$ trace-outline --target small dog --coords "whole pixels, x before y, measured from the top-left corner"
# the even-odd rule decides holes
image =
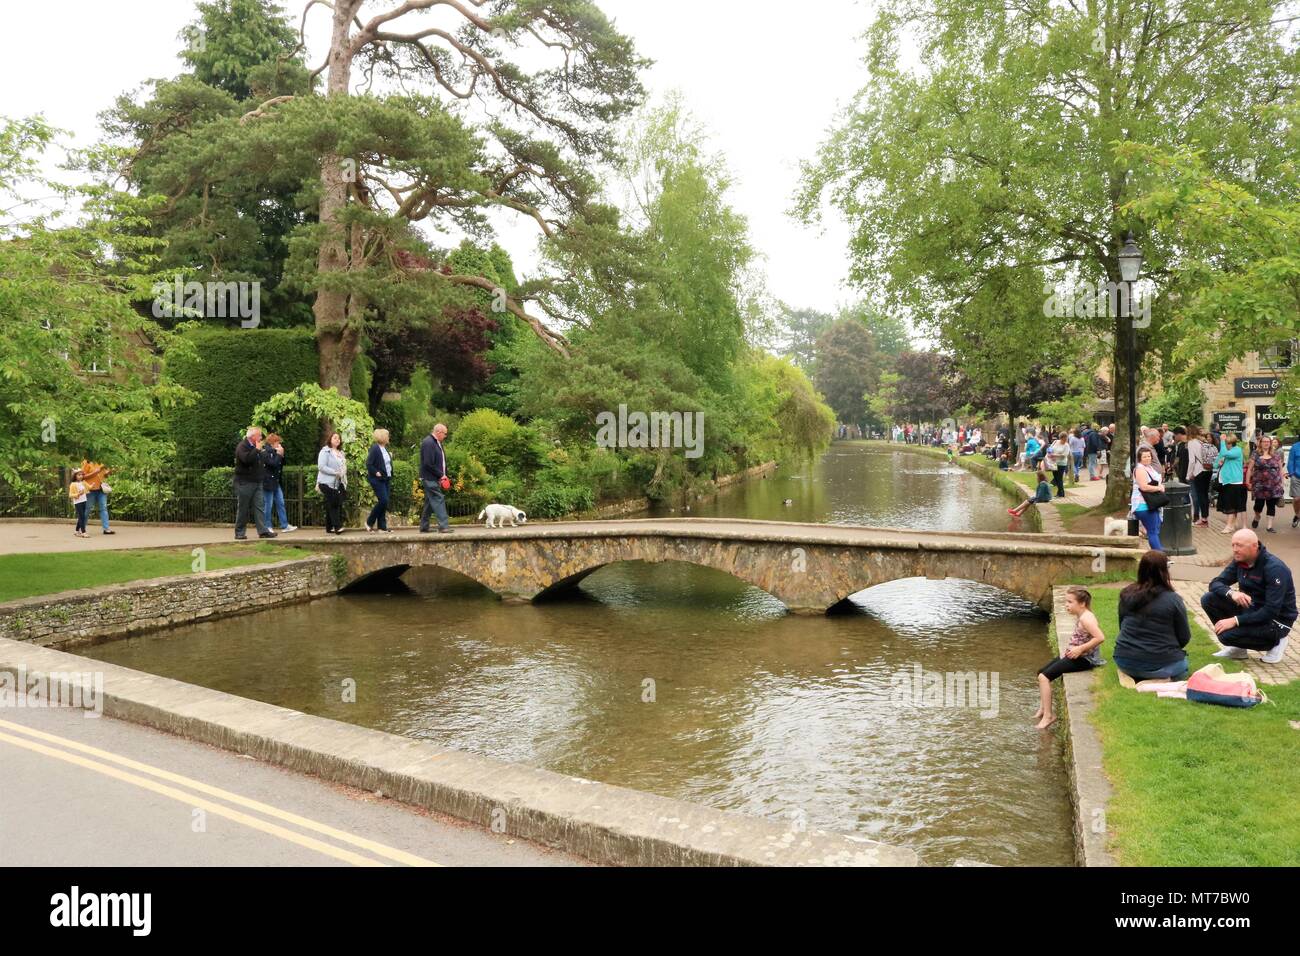
[[[511,506],[493,503],[488,505],[478,514],[478,520],[483,520],[486,515],[486,527],[503,527],[508,520],[511,527],[526,523],[527,517],[525,512]]]
[[[1103,536],[1127,536],[1128,532],[1128,523],[1126,519],[1120,518],[1106,517],[1104,520],[1104,525]]]

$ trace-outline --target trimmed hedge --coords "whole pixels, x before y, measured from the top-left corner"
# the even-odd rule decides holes
[[[233,465],[233,449],[249,424],[253,408],[278,393],[291,391],[302,383],[318,381],[319,364],[313,330],[304,328],[270,328],[240,329],[198,327],[186,333],[195,345],[192,357],[178,355],[168,359],[168,371],[177,382],[198,394],[198,400],[185,407],[171,410],[167,416],[168,426],[177,448],[177,465],[183,468],[204,468]],[[313,464],[322,441],[317,423],[304,420],[281,432],[289,466]],[[352,378],[353,394],[364,396],[368,370],[358,360]]]

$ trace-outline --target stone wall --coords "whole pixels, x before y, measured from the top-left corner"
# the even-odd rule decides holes
[[[233,568],[38,596],[0,604],[0,637],[46,646],[59,647],[96,642],[195,621],[231,616],[336,593],[340,585],[335,563],[328,556]]]

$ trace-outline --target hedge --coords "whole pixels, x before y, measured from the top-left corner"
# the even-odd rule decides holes
[[[166,419],[177,448],[177,465],[183,469],[233,465],[233,448],[250,423],[249,417],[256,406],[277,393],[290,391],[302,383],[318,381],[318,360],[313,330],[301,328],[278,329],[272,328],[242,329],[197,327],[187,333],[195,345],[192,357],[174,356],[168,360],[168,370],[177,382],[197,393],[200,399],[185,407],[171,410]],[[302,420],[281,433],[289,465],[314,463],[321,441],[317,424]],[[353,373],[353,394],[365,396],[364,385],[368,372],[359,361]]]

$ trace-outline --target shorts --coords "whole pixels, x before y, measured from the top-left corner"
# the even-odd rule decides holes
[[[1108,464],[1108,450],[1102,450],[1097,453],[1098,457],[1098,462],[1103,465]]]
[[[1291,476],[1289,483],[1289,496],[1293,499],[1300,498],[1300,476]]]

